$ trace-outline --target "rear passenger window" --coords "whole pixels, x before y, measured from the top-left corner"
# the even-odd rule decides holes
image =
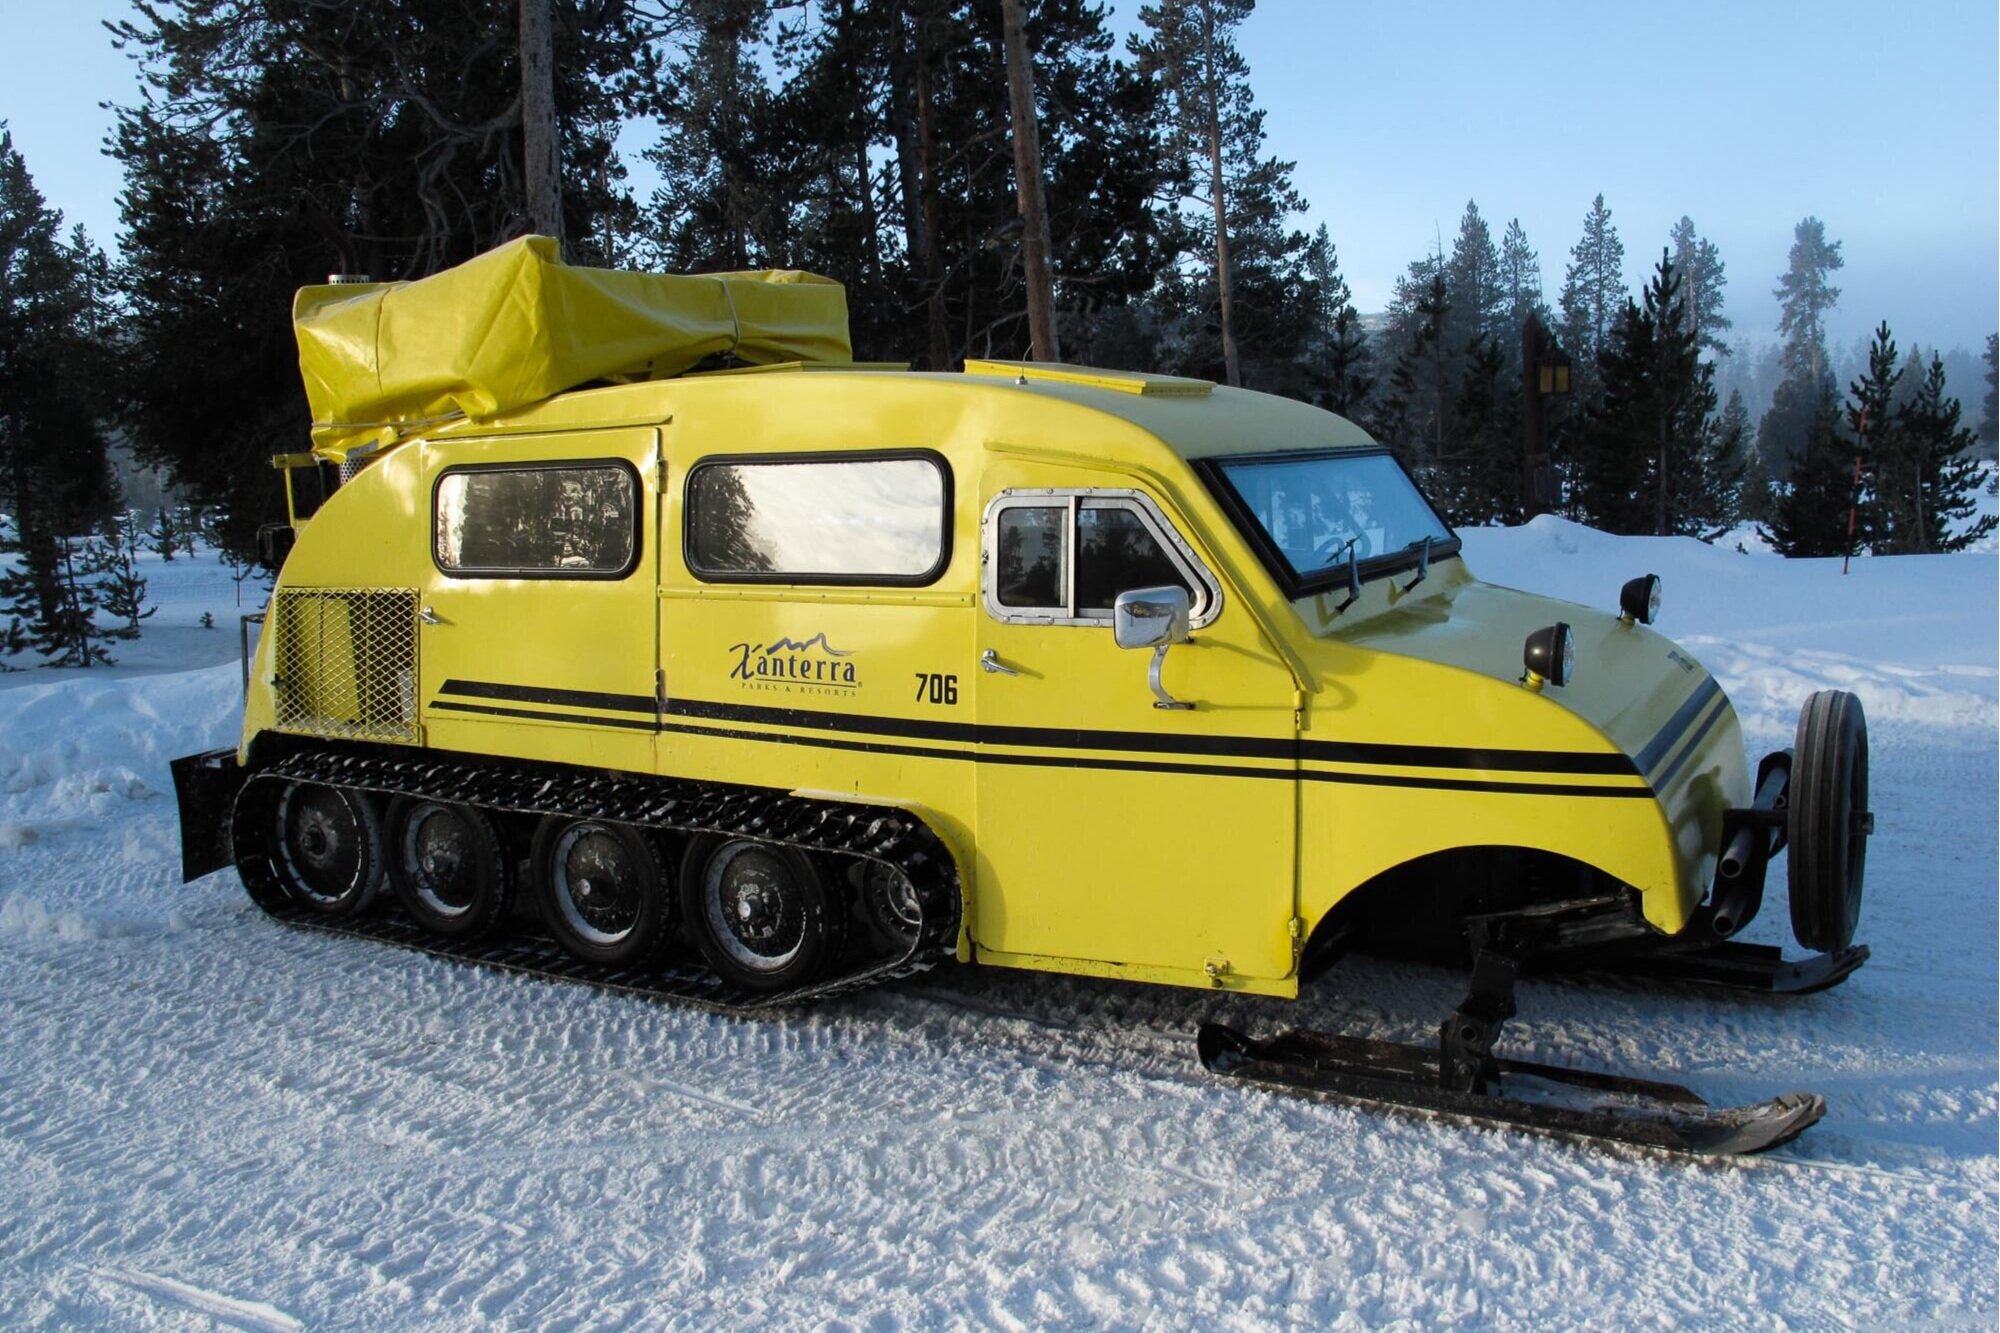
[[[434,492],[433,534],[435,563],[445,572],[464,576],[561,578],[620,577],[635,567],[639,548],[636,474],[623,462],[482,466],[449,470],[440,477]]]
[[[688,474],[684,500],[685,552],[690,570],[708,581],[871,584],[925,584],[936,580],[950,560],[950,479],[944,460],[935,454],[911,452],[888,455],[825,455],[703,461]]]
[[[1065,544],[1067,507],[1023,506],[1004,508],[998,516],[998,568],[995,578],[998,601],[1004,606],[1022,608],[1062,606],[1067,579]]]
[[[1219,602],[1219,590],[1172,528],[1147,499],[1136,493],[1060,493],[1014,492],[995,501],[989,513],[986,577],[989,610],[1002,620],[1074,624],[1107,623],[1119,593],[1145,588],[1176,585],[1188,590],[1195,623],[1211,621]]]

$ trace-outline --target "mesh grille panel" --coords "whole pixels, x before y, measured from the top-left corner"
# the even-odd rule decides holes
[[[325,737],[414,743],[419,740],[415,704],[417,653],[417,593],[413,590],[305,588],[279,590],[274,597],[276,726],[281,730]]]

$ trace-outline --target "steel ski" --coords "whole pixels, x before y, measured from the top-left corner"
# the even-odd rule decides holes
[[[1795,1092],[1743,1107],[1713,1107],[1690,1089],[1673,1084],[1507,1059],[1492,1061],[1499,1076],[1492,1091],[1474,1092],[1443,1086],[1437,1050],[1371,1039],[1297,1030],[1260,1042],[1224,1025],[1209,1022],[1198,1029],[1197,1048],[1202,1064],[1212,1073],[1281,1089],[1526,1128],[1555,1134],[1601,1139],[1703,1155],[1736,1155],[1760,1152],[1785,1143],[1822,1118],[1826,1105],[1819,1095]]]

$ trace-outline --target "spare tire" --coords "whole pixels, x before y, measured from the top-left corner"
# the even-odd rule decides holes
[[[1872,831],[1872,816],[1868,809],[1868,752],[1865,718],[1859,699],[1845,691],[1818,691],[1809,697],[1798,721],[1789,794],[1789,902],[1794,932],[1801,945],[1819,951],[1835,952],[1851,945],[1857,927],[1862,893],[1867,838]]]

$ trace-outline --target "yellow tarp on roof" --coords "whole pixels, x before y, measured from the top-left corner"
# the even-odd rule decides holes
[[[296,294],[293,319],[313,422],[314,452],[337,461],[362,447],[456,415],[478,418],[520,407],[592,381],[647,379],[680,374],[711,355],[725,352],[749,363],[851,360],[844,288],[832,280],[796,270],[702,275],[663,275],[565,266],[550,238],[526,236],[434,276],[411,282],[307,287]]]

